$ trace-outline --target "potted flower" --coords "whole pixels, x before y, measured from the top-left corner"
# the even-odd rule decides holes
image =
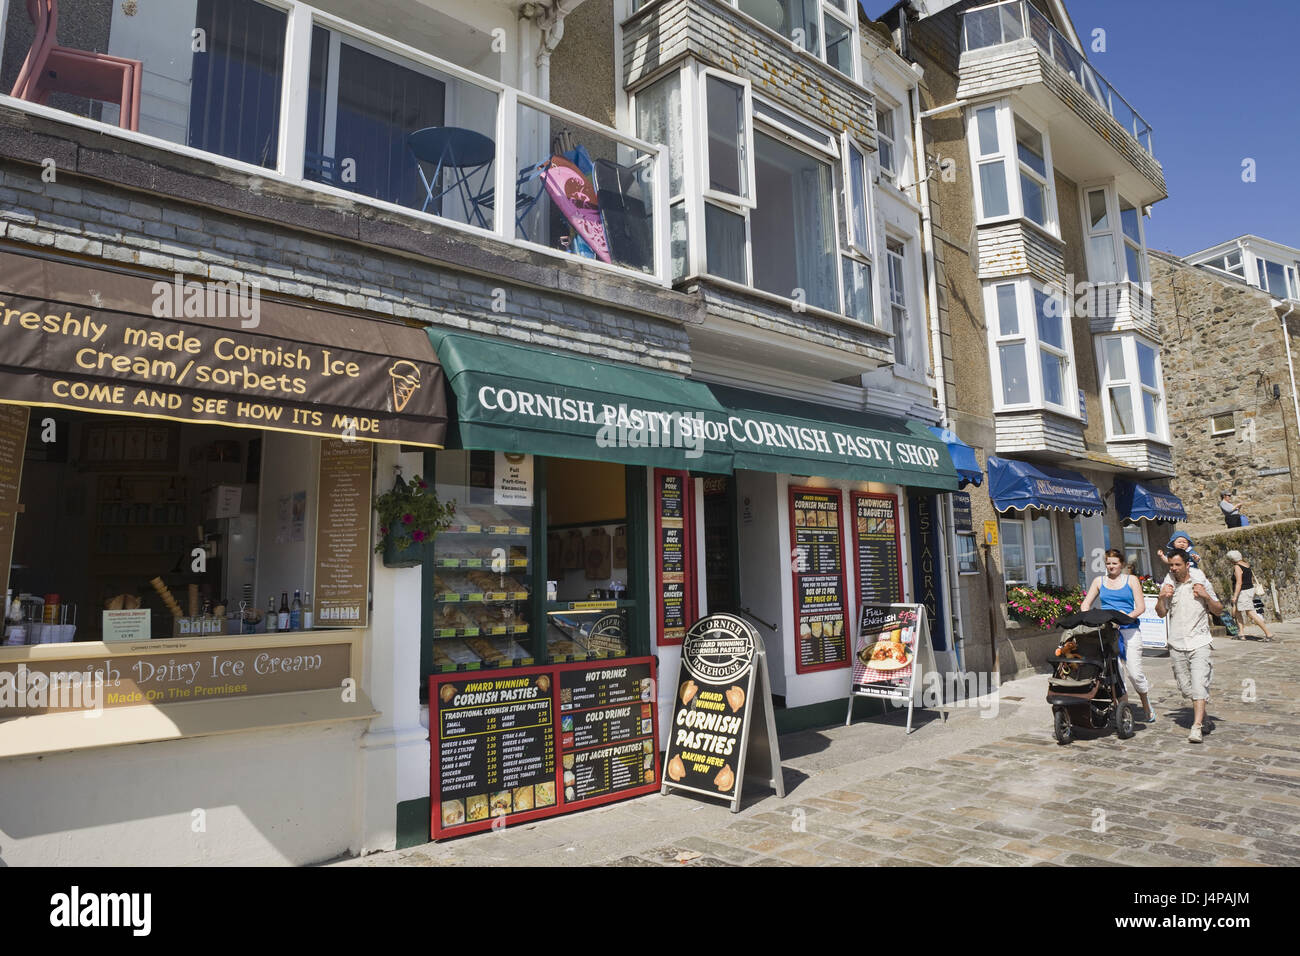
[[[392,568],[412,567],[421,563],[427,548],[437,534],[450,524],[455,510],[455,502],[442,503],[433,489],[418,474],[408,483],[398,474],[392,490],[378,496],[373,503],[379,518],[380,541],[375,548],[376,553],[383,552],[384,566]]]

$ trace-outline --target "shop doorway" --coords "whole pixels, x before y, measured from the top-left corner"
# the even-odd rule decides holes
[[[740,613],[740,591],[735,480],[729,476],[708,476],[703,479],[705,567],[707,607],[709,613]]]

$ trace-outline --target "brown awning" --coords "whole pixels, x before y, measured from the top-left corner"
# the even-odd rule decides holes
[[[247,286],[189,277],[152,279],[0,250],[0,402],[276,430],[318,436],[443,447],[447,414],[443,372],[424,327],[363,317],[266,299]]]

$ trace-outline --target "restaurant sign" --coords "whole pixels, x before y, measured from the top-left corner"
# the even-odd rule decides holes
[[[99,412],[272,429],[309,435],[440,446],[446,422],[441,370],[439,365],[312,342],[308,323],[279,337],[244,330],[236,320],[220,326],[29,298],[0,292],[0,391],[5,401]]]

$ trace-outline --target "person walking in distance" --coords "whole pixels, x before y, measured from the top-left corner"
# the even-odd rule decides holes
[[[1212,639],[1210,631],[1210,615],[1221,615],[1223,607],[1204,573],[1190,565],[1188,552],[1176,547],[1167,554],[1169,572],[1162,584],[1156,604],[1157,615],[1167,619],[1169,651],[1172,668],[1180,692],[1193,703],[1193,722],[1188,738],[1189,742],[1200,743],[1212,676]]]
[[[1254,601],[1257,590],[1251,565],[1244,561],[1241,551],[1233,550],[1228,552],[1226,557],[1233,562],[1233,591],[1231,605],[1242,631],[1241,638],[1246,638],[1244,631],[1248,618],[1261,627],[1265,641],[1272,641],[1273,637],[1262,616],[1255,610]]]
[[[1124,553],[1117,549],[1110,549],[1105,552],[1106,575],[1094,578],[1081,606],[1082,611],[1088,611],[1099,601],[1100,609],[1118,611],[1136,620],[1145,612],[1145,598],[1139,580],[1126,565]],[[1143,648],[1136,623],[1119,629],[1120,654],[1133,685],[1140,697],[1146,722],[1153,723],[1157,718],[1148,697],[1150,686],[1142,667]]]

